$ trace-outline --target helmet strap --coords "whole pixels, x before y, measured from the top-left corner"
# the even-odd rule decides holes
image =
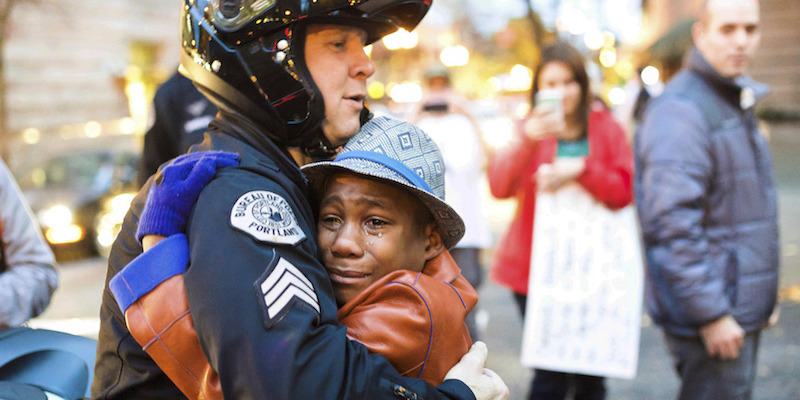
[[[317,141],[303,147],[303,151],[312,159],[312,162],[323,161],[328,161],[333,159],[341,148],[341,146],[335,147],[331,144],[323,134],[321,129],[317,129],[319,132]]]
[[[314,162],[319,161],[327,161],[333,159],[341,149],[342,146],[334,147],[324,135],[321,128],[318,128],[319,133],[318,134],[319,140],[313,143],[309,146],[305,146],[303,150]],[[360,115],[360,125],[362,126],[375,116],[366,105],[362,109]]]

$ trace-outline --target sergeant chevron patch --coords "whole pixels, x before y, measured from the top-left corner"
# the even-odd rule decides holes
[[[264,324],[267,329],[272,328],[291,308],[295,304],[306,304],[315,310],[318,316],[320,312],[319,300],[311,282],[304,274],[287,260],[280,258],[274,268],[267,270],[255,284],[256,290],[260,299],[259,303],[262,309]]]

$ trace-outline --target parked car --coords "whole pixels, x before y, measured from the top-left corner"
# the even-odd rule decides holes
[[[58,258],[71,258],[96,254],[107,256],[114,239],[120,228],[122,220],[136,191],[136,168],[139,155],[133,151],[101,149],[76,151],[48,158],[25,169],[16,177],[40,223],[43,234]]]

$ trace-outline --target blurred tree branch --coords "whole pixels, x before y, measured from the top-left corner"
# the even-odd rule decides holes
[[[525,2],[527,6],[528,11],[527,16],[531,23],[533,29],[534,39],[536,46],[539,50],[541,48],[545,38],[547,31],[545,28],[540,16],[534,9],[532,4],[533,0],[526,0]]]
[[[0,157],[7,162],[9,150],[8,141],[9,132],[8,131],[8,124],[6,98],[5,63],[4,58],[4,48],[8,23],[12,8],[17,2],[13,0],[0,0]]]

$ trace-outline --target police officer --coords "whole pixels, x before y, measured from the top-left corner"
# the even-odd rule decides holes
[[[182,69],[220,110],[204,141],[190,151],[222,150],[239,154],[239,166],[221,170],[198,198],[187,226],[191,261],[183,274],[186,292],[199,341],[207,359],[217,373],[225,399],[368,399],[411,398],[502,399],[509,392],[497,374],[484,373],[485,347],[476,345],[449,373],[444,384],[433,388],[420,380],[401,377],[382,356],[369,354],[364,346],[346,339],[346,328],[337,324],[337,308],[326,272],[316,258],[315,220],[306,196],[306,181],[287,150],[297,146],[314,158],[328,157],[357,132],[367,115],[363,107],[367,78],[374,73],[374,66],[362,47],[401,27],[412,30],[428,10],[431,0],[185,0],[181,24],[183,32]],[[129,334],[122,313],[107,287],[103,295],[97,359],[91,396],[98,399],[184,398]],[[148,186],[162,179],[158,173],[136,197],[109,258],[108,280],[143,250],[135,235]]]
[[[193,145],[201,142],[210,122],[217,113],[216,107],[203,95],[197,90],[192,81],[177,71],[171,77],[158,88],[154,97],[151,113],[154,117],[152,123],[145,134],[142,155],[139,161],[137,181],[139,187],[143,186],[147,179],[156,172],[161,164],[184,153]]]

